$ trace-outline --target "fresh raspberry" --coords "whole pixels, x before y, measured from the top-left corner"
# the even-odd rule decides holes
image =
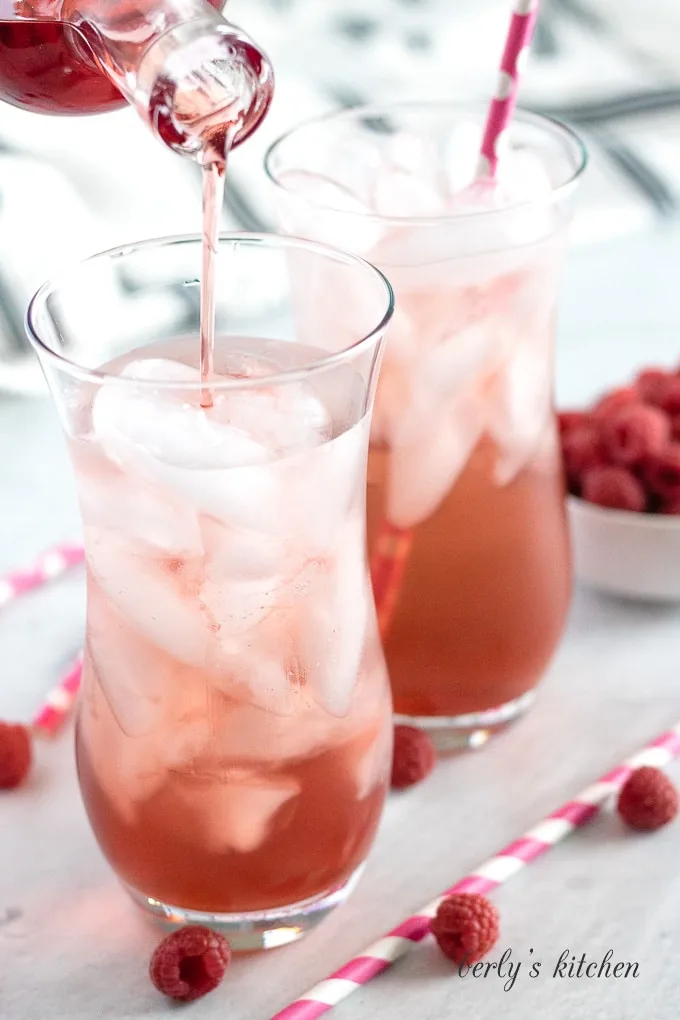
[[[457,964],[478,962],[495,944],[499,935],[499,915],[495,906],[483,896],[478,894],[461,893],[446,897],[440,904],[436,914],[431,923],[431,930],[441,950],[446,956]]]
[[[640,397],[634,386],[628,386],[615,389],[606,394],[597,401],[591,412],[591,418],[598,421],[623,407],[630,405],[639,401]]]
[[[560,435],[563,436],[573,431],[581,426],[586,426],[590,424],[590,416],[587,412],[579,411],[563,411],[558,413],[557,418]]]
[[[428,776],[434,768],[436,761],[436,752],[431,739],[425,732],[414,727],[403,725],[395,725],[394,730],[393,759],[392,766],[391,784],[393,788],[401,789],[414,785]]]
[[[680,413],[680,377],[676,376],[671,376],[668,380],[660,404],[661,408],[671,417],[677,417]]]
[[[639,373],[635,380],[635,384],[640,397],[645,403],[660,406],[664,398],[670,377],[670,373],[660,368],[650,368]]]
[[[199,998],[213,990],[221,983],[230,961],[231,953],[229,944],[223,936],[203,926],[188,926],[173,932],[161,941],[154,951],[150,962],[149,971],[152,982],[159,991],[176,1000],[186,1002]]]
[[[11,789],[21,784],[28,774],[32,759],[31,741],[28,729],[24,725],[0,722],[0,789]]]
[[[658,408],[637,403],[620,408],[602,421],[602,441],[603,447],[611,462],[627,466],[639,465],[650,456],[661,451],[669,439],[670,425],[667,416]]]
[[[572,484],[579,483],[584,471],[605,464],[605,457],[600,438],[599,429],[589,426],[582,426],[564,435],[562,441],[562,448],[564,464],[568,479]]]
[[[584,474],[582,484],[582,496],[588,502],[607,508],[634,511],[639,512],[645,510],[646,498],[643,487],[636,477],[628,470],[622,467],[612,466],[593,467]]]
[[[671,439],[675,441],[680,441],[680,414],[672,416],[670,421],[671,435]]]
[[[623,786],[618,797],[617,810],[622,819],[630,826],[638,830],[653,831],[669,823],[678,814],[678,793],[672,782],[660,769],[644,765],[633,772]]]
[[[670,443],[659,453],[649,458],[643,466],[644,477],[649,488],[664,499],[669,500],[680,495],[680,443]]]

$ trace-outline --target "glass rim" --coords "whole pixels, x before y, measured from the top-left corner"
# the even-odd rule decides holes
[[[386,216],[371,212],[348,211],[310,199],[306,195],[286,187],[277,176],[272,165],[277,150],[303,130],[335,121],[351,120],[359,117],[377,117],[400,111],[480,112],[483,118],[488,108],[488,101],[467,102],[440,99],[436,100],[409,100],[359,105],[332,111],[303,120],[282,134],[269,145],[264,158],[265,175],[274,186],[289,195],[297,197],[306,202],[308,206],[366,222],[373,222],[395,227],[433,226],[449,222],[461,222],[473,219],[488,219],[533,206],[552,203],[567,196],[574,190],[588,163],[588,153],[584,143],[574,130],[555,118],[520,107],[516,108],[509,130],[516,122],[534,125],[561,137],[574,151],[576,167],[564,181],[552,187],[548,194],[535,201],[527,200],[511,202],[497,209],[479,209],[425,216]]]
[[[278,248],[296,248],[315,252],[320,256],[365,271],[382,285],[386,301],[383,315],[374,327],[347,347],[294,368],[281,370],[269,375],[244,378],[224,378],[208,384],[212,391],[246,390],[258,387],[281,385],[304,380],[342,364],[376,342],[388,327],[395,309],[395,295],[389,280],[379,269],[360,256],[345,252],[330,245],[293,236],[268,233],[227,231],[219,234],[218,246],[231,243]],[[92,263],[108,259],[124,258],[139,251],[202,243],[202,234],[177,234],[150,238],[113,247],[75,261],[46,280],[33,295],[28,304],[25,317],[25,329],[29,340],[39,356],[45,357],[54,367],[83,381],[99,384],[132,386],[144,391],[181,392],[197,392],[205,389],[206,383],[199,380],[191,381],[136,379],[97,368],[88,368],[51,347],[41,335],[36,320],[38,312],[44,308],[47,297],[58,289],[68,277]]]

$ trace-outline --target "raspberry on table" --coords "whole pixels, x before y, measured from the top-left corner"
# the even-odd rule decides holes
[[[660,452],[669,440],[670,424],[666,415],[658,408],[637,402],[618,409],[602,421],[601,430],[603,449],[612,463],[627,466],[636,466],[650,456]]]
[[[582,497],[587,501],[605,508],[642,512],[646,505],[646,495],[642,485],[631,471],[619,466],[605,466],[589,469],[583,476],[582,485]]]
[[[565,470],[570,483],[579,484],[582,476],[587,470],[605,464],[605,458],[600,438],[599,429],[588,424],[574,429],[563,436],[562,443],[562,450]]]
[[[499,936],[499,915],[495,906],[483,896],[478,894],[460,893],[446,897],[440,904],[436,914],[431,923],[431,930],[441,950],[446,956],[457,964],[477,962],[493,948]]]
[[[29,772],[32,760],[31,738],[27,727],[20,724],[11,724],[0,721],[0,789],[13,789],[22,783]]]
[[[632,773],[621,789],[617,803],[617,809],[620,816],[630,826],[641,831],[653,831],[664,826],[674,819],[678,812],[678,793],[673,783],[660,769],[650,766],[643,766]]]
[[[220,984],[230,962],[231,954],[229,943],[222,935],[202,926],[187,926],[171,933],[159,943],[152,956],[149,967],[149,971],[152,982],[159,991],[176,1000],[186,1002],[199,998],[213,990]]]
[[[634,386],[628,386],[615,389],[601,397],[596,403],[589,415],[593,420],[598,421],[623,407],[639,402],[640,396],[637,390]]]
[[[664,499],[668,500],[680,495],[680,442],[668,443],[662,451],[650,457],[643,466],[644,478],[650,489]]]
[[[423,731],[414,727],[403,725],[395,725],[394,730],[393,757],[391,781],[392,788],[401,789],[414,785],[424,779],[433,771],[436,761],[436,752],[431,738]]]
[[[642,371],[636,376],[635,385],[637,390],[642,400],[646,403],[658,406],[662,404],[671,377],[671,373],[661,368],[650,368]]]

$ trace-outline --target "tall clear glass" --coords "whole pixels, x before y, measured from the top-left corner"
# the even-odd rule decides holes
[[[134,900],[168,922],[222,925],[237,949],[280,945],[302,935],[348,894],[373,840],[386,791],[391,754],[391,701],[365,559],[365,487],[370,418],[384,332],[392,313],[391,287],[371,265],[321,245],[267,236],[222,236],[217,257],[215,374],[205,383],[199,376],[199,237],[152,240],[95,256],[44,285],[30,304],[27,325],[61,415],[73,462],[84,527],[87,564],[87,642],[76,740],[79,779],[88,815],[101,849]]]
[[[484,106],[424,103],[354,109],[300,126],[276,143],[267,156],[267,171],[274,184],[281,227],[288,233],[325,241],[360,254],[380,268],[394,285],[397,308],[381,372],[372,429],[368,487],[368,534],[374,588],[398,718],[430,729],[442,749],[477,745],[527,707],[562,634],[570,599],[571,570],[559,448],[552,404],[553,338],[559,278],[574,189],[586,161],[582,145],[569,130],[545,118],[518,112],[505,140],[498,186],[472,186],[485,111]]]

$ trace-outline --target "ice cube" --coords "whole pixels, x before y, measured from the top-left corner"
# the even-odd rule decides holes
[[[446,182],[444,177],[440,182],[438,147],[429,139],[407,131],[402,131],[387,137],[378,156],[374,172],[371,208],[381,216],[403,219],[436,216],[446,211],[447,189],[441,189],[440,184]]]
[[[201,533],[196,512],[170,493],[139,477],[127,477],[121,473],[104,473],[86,468],[78,472],[78,495],[83,518],[88,525],[116,530],[132,539],[140,540],[165,552],[188,557],[201,555],[203,549]]]
[[[122,731],[129,737],[138,737],[150,733],[162,718],[164,691],[168,690],[174,678],[165,657],[141,637],[136,630],[127,626],[114,607],[98,589],[91,585],[88,596],[86,648],[89,659],[110,709]]]
[[[306,597],[319,566],[314,562],[301,565],[287,577],[235,580],[220,587],[204,584],[201,594],[216,625],[216,640],[210,665],[216,672],[216,683],[224,694],[236,701],[246,701],[276,715],[290,715],[303,710],[310,700],[299,664],[295,638],[299,603]]]
[[[425,354],[417,373],[416,385],[421,385],[436,400],[455,396],[458,390],[472,381],[479,379],[484,372],[492,368],[494,363],[501,361],[511,339],[509,325],[501,318],[488,317],[447,336]]]
[[[284,532],[289,538],[289,542],[308,559],[322,558],[335,549],[339,529],[343,526],[350,508],[363,492],[370,422],[365,414],[360,422],[313,451],[290,458],[281,465],[281,486],[285,496],[282,502],[282,520]]]
[[[108,457],[124,471],[175,490],[193,508],[235,527],[254,528],[275,533],[280,529],[281,502],[284,497],[275,470],[268,466],[279,456],[322,444],[330,434],[330,420],[321,399],[305,383],[289,383],[275,386],[222,391],[216,388],[213,408],[199,408],[194,392],[191,400],[182,398],[181,391],[150,391],[111,384],[102,388],[94,403],[93,418],[96,436]],[[126,370],[144,378],[172,379],[173,372],[182,380],[199,380],[198,371],[187,366],[152,359],[127,366]]]
[[[451,399],[435,401],[429,391],[422,388],[415,392],[410,406],[403,413],[392,438],[388,472],[387,514],[390,520],[398,527],[407,528],[413,527],[434,513],[446,496],[463,470],[484,429],[483,405],[475,388],[467,387]]]
[[[130,362],[123,367],[120,373],[122,377],[129,378],[134,380],[181,384],[182,383],[195,384],[199,377],[196,369],[186,363],[165,358],[146,358]]]
[[[292,649],[286,650],[285,643],[278,649],[269,647],[262,641],[263,647],[253,647],[249,650],[241,648],[233,654],[231,661],[225,656],[222,665],[224,680],[223,689],[226,694],[239,697],[271,716],[291,718],[305,712],[310,705],[310,695],[302,683],[297,659]],[[287,635],[282,634],[283,641]]]
[[[280,455],[307,449],[321,444],[331,436],[332,426],[326,407],[311,385],[304,382],[287,382],[267,387],[254,387],[247,390],[219,393],[215,397],[214,416],[224,423],[243,430],[266,448]]]
[[[400,131],[388,136],[381,150],[380,156],[381,160],[379,172],[384,169],[388,174],[393,168],[426,179],[431,178],[436,166],[438,158],[438,152],[436,144],[430,139],[408,131]]]
[[[129,825],[138,821],[143,802],[159,791],[166,779],[166,773],[155,742],[144,735],[129,737],[120,729],[109,700],[98,680],[96,670],[93,676],[86,676],[83,693],[88,709],[81,714],[78,735],[83,747],[81,751],[115,812]],[[87,653],[84,667],[88,668]]]
[[[166,468],[210,469],[246,466],[263,463],[271,459],[269,451],[242,428],[220,420],[213,408],[204,409],[199,406],[194,392],[191,400],[189,391],[137,388],[112,382],[102,387],[95,399],[92,412],[94,431],[108,457],[122,468],[140,469],[152,477]],[[180,363],[158,359],[128,364],[122,374],[135,379],[186,382],[201,380],[198,371]]]
[[[237,762],[281,763],[306,757],[322,749],[330,747],[344,738],[346,731],[343,720],[333,719],[314,702],[308,690],[303,686],[296,691],[296,706],[293,714],[276,712],[246,700],[235,700],[225,696],[222,690],[215,689],[212,694],[214,727],[219,748],[224,757]]]
[[[208,579],[219,585],[231,583],[235,580],[253,580],[280,575],[285,572],[287,563],[286,536],[282,527],[280,535],[270,535],[248,528],[230,528],[214,518],[202,517],[200,521],[200,529],[205,555],[205,572]]]
[[[544,434],[552,413],[552,390],[551,361],[547,347],[528,338],[517,344],[516,349],[498,372],[488,393],[488,428],[500,450],[494,472],[496,483],[502,486],[509,484],[534,456]]]
[[[314,697],[325,710],[334,716],[343,717],[348,714],[357,681],[366,638],[370,607],[363,516],[348,522],[339,541],[335,558],[328,561],[300,608],[298,638],[301,669]]]
[[[362,800],[371,794],[379,784],[386,783],[391,763],[393,732],[392,716],[387,703],[381,717],[376,719],[373,725],[366,730],[365,742],[362,742],[362,749],[355,766],[355,775],[358,799]]]
[[[507,203],[539,203],[541,198],[548,199],[553,189],[549,174],[542,160],[534,153],[525,150],[511,149],[499,161],[496,176],[500,189],[502,199]]]
[[[370,216],[371,210],[361,199],[340,182],[325,174],[300,169],[287,171],[279,176],[282,188],[278,190],[280,224],[284,231],[294,235],[324,242],[342,250],[362,254],[370,250],[381,236],[381,226],[375,218]]]
[[[448,180],[449,193],[454,196],[468,187],[476,175],[482,138],[482,129],[480,125],[470,122],[464,122],[455,126],[448,136],[444,158],[444,173]]]
[[[547,172],[535,155],[527,152],[512,150],[500,158],[495,178],[476,179],[451,195],[450,209],[456,215],[465,217],[468,213],[482,213],[471,220],[477,228],[478,237],[471,251],[490,251],[531,245],[550,236],[558,223],[557,212],[550,200],[552,188]]]
[[[214,853],[224,853],[231,850],[241,853],[253,852],[266,838],[278,811],[300,792],[300,784],[294,777],[276,774],[263,774],[244,769],[230,769],[223,781],[215,780],[199,784],[192,784],[188,791],[188,798],[191,810],[196,816],[202,845]]]
[[[214,414],[182,399],[179,394],[148,391],[111,384],[101,388],[94,403],[93,420],[96,436],[107,456],[127,474],[169,487],[195,509],[236,525],[276,528],[276,503],[275,480],[270,470],[260,466],[272,459],[273,453],[241,428],[216,420]],[[127,368],[140,371],[138,364]],[[147,363],[142,370],[150,371]]]
[[[233,638],[242,637],[250,632],[270,614],[281,600],[287,588],[287,582],[284,577],[277,575],[246,580],[234,578],[218,582],[208,579],[201,585],[199,599],[206,608],[218,631],[218,641],[230,648]]]
[[[179,661],[190,665],[201,666],[205,664],[213,628],[211,622],[196,596],[202,569],[200,561],[177,561],[155,557],[152,550],[127,542],[116,532],[85,526],[85,539],[88,563],[96,580],[128,624],[135,628],[152,643]]]
[[[382,169],[378,174],[374,186],[372,201],[372,208],[378,215],[393,218],[405,218],[436,217],[446,211],[446,196],[440,193],[431,179],[424,178],[418,174],[393,167]]]

